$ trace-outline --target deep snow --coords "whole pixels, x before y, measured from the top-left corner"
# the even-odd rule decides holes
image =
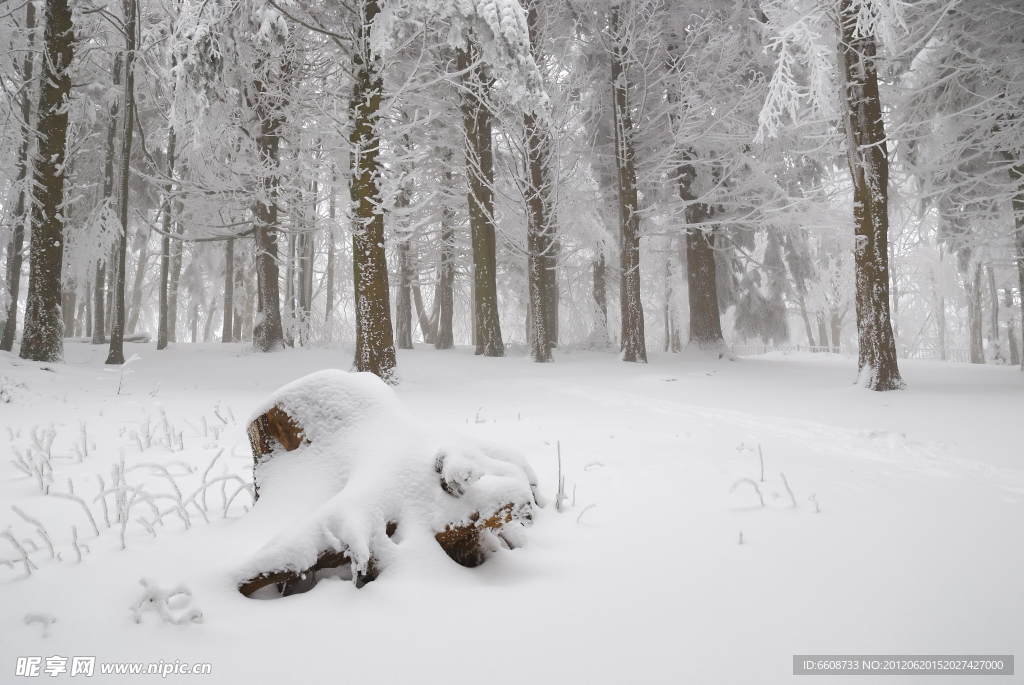
[[[477,358],[468,350],[399,352],[399,399],[420,420],[519,450],[536,470],[548,505],[536,511],[523,548],[502,550],[478,569],[461,568],[441,553],[399,554],[379,578],[361,589],[339,578],[328,578],[306,594],[268,601],[244,598],[233,587],[239,567],[276,532],[245,522],[253,464],[243,422],[275,389],[312,371],[349,367],[351,349],[311,349],[254,355],[239,345],[185,345],[157,354],[150,345],[126,344],[126,355],[138,354],[118,396],[118,374],[104,370],[105,348],[68,343],[66,365],[37,364],[0,352],[0,388],[12,401],[0,405],[0,529],[9,528],[38,568],[27,579],[13,544],[0,539],[0,598],[0,681],[12,681],[17,656],[96,656],[99,662],[211,662],[210,683],[353,682],[403,683],[622,682],[789,683],[795,654],[1024,654],[1024,450],[1021,446],[1024,376],[1017,368],[902,360],[906,391],[875,394],[854,386],[855,360],[831,355],[775,354],[732,361],[654,353],[649,365],[624,364],[612,354],[557,352],[555,364],[535,365],[525,357]],[[162,525],[142,498],[132,508],[122,551],[112,492],[106,498],[110,528],[104,524],[97,474],[109,490],[123,451],[126,494],[157,495]],[[166,616],[202,615],[202,621],[165,622],[157,611],[131,612],[144,595],[142,578],[167,591],[183,583],[192,594],[168,601]],[[11,463],[20,454],[31,471],[52,423],[50,496]],[[570,500],[562,513],[554,511],[558,444]],[[62,560],[52,560],[44,540],[10,505],[43,524]],[[66,498],[69,478],[101,530],[98,540],[79,502]],[[914,682],[954,682],[955,678],[914,676]],[[80,564],[72,542],[72,524],[82,547]],[[179,516],[174,485],[188,504]]]

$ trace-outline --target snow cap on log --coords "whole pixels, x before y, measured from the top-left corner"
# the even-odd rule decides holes
[[[431,536],[451,559],[465,566],[476,566],[498,547],[497,541],[504,527],[529,525],[534,504],[541,504],[535,472],[519,453],[426,424],[405,409],[392,389],[373,374],[325,370],[307,376],[281,388],[255,409],[248,424],[254,455],[254,478],[260,497],[250,516],[260,520],[260,528],[276,533],[240,570],[237,583],[243,594],[250,595],[269,585],[311,588],[319,571],[349,563],[357,583],[372,580],[403,549],[418,545],[397,546],[391,537]]]

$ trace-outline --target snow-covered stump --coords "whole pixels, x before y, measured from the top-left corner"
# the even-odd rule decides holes
[[[406,411],[391,388],[373,374],[325,370],[300,379],[273,393],[250,417],[248,432],[254,455],[254,480],[258,501],[249,515],[278,532],[238,570],[238,588],[248,597],[273,584],[286,595],[309,590],[325,572],[348,565],[358,587],[373,579],[417,537],[432,536],[451,559],[468,568],[479,565],[504,542],[510,548],[518,545],[518,530],[532,522],[533,504],[541,505],[535,472],[520,454],[426,424]]]

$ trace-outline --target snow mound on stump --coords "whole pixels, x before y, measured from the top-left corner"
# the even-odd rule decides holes
[[[348,564],[358,585],[371,580],[395,558],[407,540],[431,535],[450,558],[465,566],[478,566],[499,543],[497,537],[514,546],[518,529],[532,522],[532,505],[539,504],[536,475],[525,459],[517,453],[426,424],[406,411],[391,388],[373,374],[326,370],[306,376],[279,389],[252,413],[248,431],[253,450],[257,501],[249,515],[277,533],[238,570],[239,590],[248,597],[274,583],[287,594],[309,590],[322,572]]]

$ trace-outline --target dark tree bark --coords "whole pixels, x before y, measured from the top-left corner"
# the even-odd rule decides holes
[[[412,277],[409,254],[409,239],[399,239],[398,248],[398,266],[399,276],[398,299],[396,306],[396,329],[397,345],[399,349],[413,349],[412,332],[412,298],[411,287]]]
[[[223,343],[234,342],[233,329],[235,269],[234,264],[234,238],[228,238],[225,242],[225,276],[223,314],[222,339]]]
[[[551,282],[554,276],[549,271],[553,234],[551,218],[549,179],[550,135],[547,129],[534,113],[524,113],[524,124],[526,163],[526,175],[523,186],[523,193],[527,212],[527,235],[529,310],[529,341],[532,360],[539,362],[552,362],[551,347],[553,332],[548,329],[552,318],[549,311]],[[536,61],[540,59],[538,44],[540,37],[538,10],[538,0],[527,0],[527,24],[530,36],[531,51]]]
[[[424,343],[433,345],[436,328],[436,323],[432,325],[431,320],[431,316],[426,312],[423,301],[421,288],[418,282],[414,282],[411,287],[413,301],[418,322],[420,328]]]
[[[818,329],[820,346],[826,348],[829,346],[829,336],[825,318],[823,314],[819,313],[817,318],[818,320]]]
[[[242,342],[242,326],[245,310],[245,304],[248,299],[248,289],[246,285],[246,252],[243,247],[240,255],[236,255],[236,261],[233,269],[234,273],[232,326],[232,341],[237,342]],[[245,296],[239,303],[240,294]]]
[[[162,205],[161,215],[162,221],[162,230],[160,266],[157,345],[157,351],[167,348],[169,329],[168,321],[170,312],[169,303],[169,288],[171,239],[169,234],[172,226],[172,211],[173,205],[171,197],[174,191],[173,177],[174,173],[176,149],[176,133],[172,127],[168,132],[167,155],[167,175],[168,181],[165,187],[165,195]]]
[[[106,318],[105,306],[106,298],[106,268],[104,259],[98,259],[96,263],[93,294],[93,320],[91,344],[98,345],[107,343],[105,332]]]
[[[141,315],[143,295],[142,291],[144,286],[145,276],[148,269],[149,252],[148,249],[148,236],[142,243],[140,247],[137,265],[133,283],[131,304],[126,331],[130,334],[136,332],[139,319]]]
[[[717,278],[714,246],[715,234],[713,227],[705,225],[713,217],[713,208],[705,203],[697,202],[698,198],[693,191],[693,184],[696,180],[696,170],[692,164],[683,164],[678,171],[678,192],[681,199],[689,203],[684,212],[686,220],[690,226],[686,231],[686,250],[689,314],[689,344],[705,350],[721,351],[724,347],[717,293]]]
[[[839,48],[842,76],[845,86],[842,101],[848,160],[854,192],[856,303],[859,351],[858,364],[861,378],[869,389],[881,391],[899,389],[905,386],[900,376],[889,308],[888,227],[888,162],[885,133],[875,63],[876,49],[874,37],[860,35],[855,32],[859,5],[852,0],[840,0],[841,38]]]
[[[557,347],[559,338],[559,318],[560,290],[558,282],[558,259],[560,251],[560,242],[557,237],[557,232],[554,222],[554,211],[552,207],[548,219],[550,244],[543,255],[544,292],[546,300],[546,327],[548,346],[551,350]],[[549,179],[546,184],[546,188],[550,188],[552,184]]]
[[[22,62],[20,73],[22,84],[22,94],[20,103],[22,132],[22,139],[19,147],[17,183],[19,188],[18,198],[14,214],[14,230],[7,249],[6,278],[7,289],[10,299],[4,318],[4,328],[0,344],[0,350],[12,351],[16,330],[25,234],[27,189],[25,183],[28,172],[28,163],[31,135],[31,87],[33,68],[33,51],[35,40],[35,4],[30,2],[26,4],[25,30],[28,37],[28,50]]]
[[[838,311],[832,310],[830,318],[831,324],[832,350],[835,354],[840,352],[841,338],[841,328],[842,320],[845,316],[845,312],[842,317]]]
[[[477,58],[477,51],[472,47],[468,50],[458,50],[457,64],[463,76],[463,94],[461,102],[467,141],[466,166],[470,189],[468,196],[473,262],[474,327],[476,354],[495,357],[504,356],[504,345],[502,340],[498,310],[496,276],[496,244],[493,208],[493,158],[491,114],[487,100],[491,80],[485,73]]]
[[[310,341],[312,320],[313,274],[318,187],[315,179],[311,184],[311,204],[308,228],[297,236],[297,260],[298,279],[297,300],[300,345],[306,345]]]
[[[110,259],[100,258],[96,263],[93,316],[94,320],[92,341],[94,345],[107,343],[106,332],[109,328],[109,317],[110,309],[107,305],[110,300],[111,293],[108,293],[107,264]],[[115,172],[114,168],[117,151],[117,126],[120,109],[120,99],[115,98],[110,106],[106,137],[103,191],[104,212],[110,211],[109,205],[114,193],[115,183]],[[122,55],[116,55],[113,60],[113,84],[122,86]]]
[[[129,192],[130,163],[134,129],[134,65],[136,45],[137,19],[137,9],[136,0],[124,0],[125,51],[124,56],[124,90],[123,99],[124,113],[121,139],[118,201],[121,230],[116,245],[115,281],[114,286],[114,308],[111,314],[112,321],[109,348],[106,364],[123,364],[125,360],[123,352],[123,338],[125,330],[125,293]]]
[[[67,0],[46,0],[44,12],[40,89],[36,135],[37,156],[33,172],[31,215],[30,269],[24,330],[20,357],[37,361],[58,362],[63,358],[63,329],[60,306],[65,219],[61,211],[64,200],[68,115],[67,103],[70,97],[71,81],[70,67],[73,57],[75,39],[71,8]]]
[[[593,337],[597,338],[594,342],[602,347],[608,344],[608,324],[607,301],[606,272],[606,260],[603,250],[599,254],[598,259],[592,263],[592,294],[596,312],[595,331]]]
[[[397,347],[401,349],[413,349],[412,327],[412,284],[414,280],[410,254],[412,233],[406,233],[397,236],[398,268],[399,283],[398,288],[398,299],[396,303],[396,317],[395,328]],[[409,193],[407,187],[403,187],[398,194],[395,203],[397,209],[409,207]],[[408,139],[404,146],[408,149]]]
[[[277,260],[278,211],[277,200],[279,181],[279,150],[281,131],[284,120],[280,110],[283,104],[269,92],[262,76],[254,79],[250,100],[259,123],[259,133],[257,137],[257,150],[262,170],[260,182],[262,199],[256,202],[254,210],[255,220],[254,234],[258,300],[256,323],[253,330],[253,348],[261,352],[270,352],[284,348],[284,336],[280,306],[279,275]]]
[[[454,348],[453,329],[454,301],[454,247],[455,236],[454,219],[450,210],[446,208],[442,214],[440,245],[440,257],[438,282],[435,291],[435,310],[437,314],[436,322],[430,327],[434,337],[433,344],[437,350]]]
[[[620,259],[621,275],[620,298],[622,333],[621,346],[624,361],[647,363],[644,327],[644,315],[640,290],[640,222],[632,134],[633,127],[628,99],[628,85],[624,67],[626,47],[620,34],[618,7],[612,11],[611,22],[613,44],[611,54],[611,76],[615,139],[615,154],[617,169],[620,233]]]
[[[350,118],[352,125],[350,136],[352,169],[350,192],[353,205],[353,262],[356,320],[356,349],[354,365],[358,371],[374,373],[387,382],[393,382],[396,361],[390,312],[390,297],[384,239],[384,215],[380,210],[382,202],[381,193],[380,139],[378,130],[383,84],[380,62],[370,48],[370,35],[373,20],[380,10],[377,0],[364,0],[360,6],[357,50],[353,54],[353,69],[356,79],[350,103]]]

